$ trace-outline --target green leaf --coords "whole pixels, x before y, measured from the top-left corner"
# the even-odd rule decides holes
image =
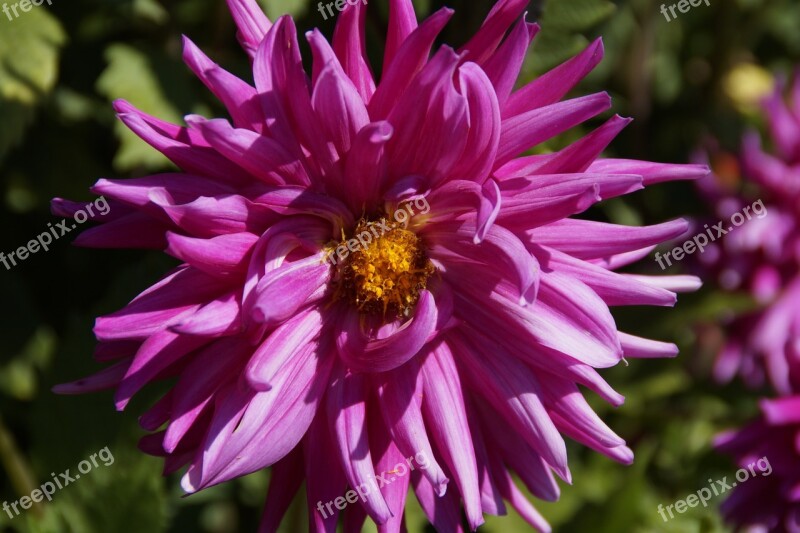
[[[151,58],[141,51],[126,45],[114,44],[107,49],[105,55],[108,66],[97,81],[97,90],[110,100],[123,99],[131,102],[138,108],[165,121],[177,123],[182,120],[180,113],[167,98],[158,78],[155,74]],[[114,166],[121,171],[129,171],[139,167],[160,168],[169,164],[167,159],[159,152],[148,145],[121,123],[116,123],[115,132],[121,144],[114,160]]]
[[[43,7],[37,7],[26,13],[18,10],[19,17],[10,19],[12,12],[0,15],[0,115],[4,124],[0,130],[0,161],[5,156],[8,150],[20,142],[26,129],[34,118],[36,106],[50,93],[56,83],[58,74],[59,52],[65,41],[65,34],[59,22]]]
[[[525,74],[541,73],[546,71],[579,52],[586,45],[587,39],[580,34],[592,28],[610,16],[615,11],[615,6],[607,0],[561,0],[546,2],[540,21],[542,28],[540,35],[536,38],[534,46],[534,53],[528,56],[525,68]]]
[[[288,14],[294,17],[298,17],[304,14],[306,7],[306,0],[259,0],[260,3],[269,17],[273,20],[283,15]]]

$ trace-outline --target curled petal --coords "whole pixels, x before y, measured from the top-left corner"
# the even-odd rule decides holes
[[[403,365],[419,352],[422,348],[435,334],[437,323],[437,307],[432,294],[426,290],[421,292],[413,317],[409,319],[388,337],[372,339],[363,331],[359,322],[359,315],[353,311],[347,312],[343,320],[341,332],[337,340],[339,354],[351,370],[358,372],[385,372]]]

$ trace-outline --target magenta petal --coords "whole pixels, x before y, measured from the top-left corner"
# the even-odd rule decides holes
[[[301,188],[280,188],[260,195],[254,201],[258,204],[264,206],[273,211],[282,215],[289,215],[296,214],[318,216],[332,223],[332,237],[340,237],[338,229],[354,225],[354,217],[344,204],[332,197],[310,192]]]
[[[530,44],[540,29],[538,24],[527,23],[523,18],[516,24],[497,51],[482,66],[494,86],[500,106],[504,106],[513,89],[521,70]]]
[[[386,119],[414,78],[426,64],[435,39],[453,14],[453,10],[448,8],[442,8],[429,17],[417,28],[412,32],[408,38],[397,51],[395,58],[391,64],[385,63],[383,76],[381,82],[369,103],[370,116],[375,120],[381,120]],[[392,0],[393,4],[409,2],[411,0]]]
[[[569,274],[581,280],[603,299],[608,306],[629,305],[644,305],[673,306],[678,298],[670,290],[653,285],[636,277],[616,273],[591,263],[584,261],[550,248],[530,245],[544,267],[553,269],[563,273]]]
[[[404,510],[410,482],[410,473],[417,469],[425,467],[428,463],[424,461],[417,461],[417,455],[405,456],[394,444],[380,415],[373,412],[369,419],[370,439],[370,447],[376,451],[375,470],[387,477],[389,482],[380,489],[393,516],[383,524],[378,525],[378,533],[405,533]],[[353,528],[351,533],[361,533],[363,527]]]
[[[330,265],[324,262],[321,255],[315,255],[303,260],[284,264],[280,267],[270,271],[259,281],[255,291],[254,299],[248,308],[253,320],[268,327],[272,327],[292,317],[302,307],[321,300],[327,292],[327,286],[330,279],[331,269]]]
[[[542,402],[543,397],[539,382],[531,371],[518,361],[513,359],[487,358],[475,353],[467,346],[451,337],[451,341],[456,349],[458,361],[462,361],[474,391],[478,391],[542,457],[561,477],[569,482],[570,476],[567,464],[566,447],[563,439],[553,423]],[[495,380],[485,380],[486,375],[495,376]]]
[[[478,246],[474,245],[474,230],[472,225],[451,224],[431,225],[425,234],[429,239],[431,257],[439,261],[455,274],[469,264],[483,266],[487,274],[500,267],[506,279],[516,285],[516,300],[521,305],[527,305],[535,301],[539,289],[540,269],[538,261],[526,248],[515,234],[498,225],[491,226],[487,232],[482,243]]]
[[[442,343],[430,353],[423,363],[422,372],[424,387],[423,405],[426,419],[436,441],[438,449],[452,472],[464,502],[467,518],[473,531],[484,523],[481,507],[481,499],[476,458],[471,442],[472,438],[466,412],[459,373],[456,367],[453,355],[446,343]]]
[[[625,118],[615,115],[600,127],[563,149],[555,153],[536,155],[514,159],[495,171],[495,175],[500,179],[545,174],[560,174],[585,172],[595,160],[610,143],[633,119]],[[617,174],[638,174],[636,173],[618,172]]]
[[[393,138],[394,130],[390,123],[383,121],[368,124],[359,131],[354,140],[352,149],[346,156],[344,176],[348,176],[341,185],[343,195],[348,199],[351,206],[357,210],[365,208],[373,209],[376,201],[387,184],[388,173],[389,169],[386,154],[386,145]],[[352,179],[352,176],[359,176],[359,179]]]
[[[195,269],[185,267],[181,267],[148,290],[142,293],[121,310],[97,319],[94,330],[96,337],[100,340],[134,339],[142,340],[188,316],[187,312],[197,310],[204,301],[215,298],[225,291],[218,280]]]
[[[262,133],[266,121],[257,99],[256,91],[253,87],[220,67],[212,61],[190,40],[184,36],[183,41],[184,48],[183,59],[189,67],[195,74],[218,99],[223,102],[231,116],[236,127],[247,128]]]
[[[241,323],[241,301],[239,295],[234,291],[215,299],[204,305],[188,317],[170,326],[170,330],[177,333],[213,337],[232,335],[240,332],[242,328]]]
[[[237,35],[242,46],[251,56],[255,55],[255,51],[267,32],[271,28],[271,23],[255,0],[226,0],[229,8],[238,28]]]
[[[196,239],[169,232],[167,236],[168,246],[166,250],[167,253],[212,276],[227,279],[234,277],[242,277],[246,270],[247,259],[259,237],[250,233],[239,233],[223,235],[209,239]]]
[[[313,309],[306,312],[300,313],[274,330],[252,356],[246,370],[246,376],[249,384],[259,391],[271,390],[273,383],[281,368],[285,366],[290,359],[316,347],[317,339],[322,327],[322,316],[318,311]]]
[[[538,227],[526,233],[532,243],[553,247],[572,256],[584,259],[606,258],[613,255],[642,249],[659,243],[677,238],[687,233],[689,226],[688,222],[681,219],[652,226],[632,227],[585,220],[565,219],[544,226]],[[573,239],[576,234],[582,235],[580,239]]]
[[[340,61],[345,72],[352,81],[365,104],[369,102],[375,91],[375,82],[366,58],[366,46],[365,23],[366,11],[365,6],[358,2],[354,5],[348,2],[343,11],[339,14],[333,38],[333,48]]]
[[[418,25],[413,3],[412,0],[389,0],[389,24],[387,32],[384,56],[384,73],[390,67],[399,49],[406,41]]]
[[[208,343],[207,339],[201,337],[181,335],[168,331],[161,331],[153,335],[144,342],[134,358],[115,394],[115,403],[118,410],[123,410],[133,396],[158,375],[170,366],[196,349]]]
[[[242,414],[232,417],[223,411],[216,413],[205,444],[200,479],[197,470],[190,469],[183,481],[184,489],[191,492],[250,473],[275,463],[291,451],[304,435],[313,418],[328,382],[332,360],[326,348],[321,346],[317,353],[303,353],[283,367],[273,383],[273,390],[256,394],[246,393],[238,398],[231,395],[231,409]],[[243,410],[241,400],[245,401]]]
[[[481,499],[481,508],[483,513],[498,516],[507,515],[507,511],[501,495],[494,480],[491,470],[491,464],[493,460],[489,453],[483,434],[483,429],[479,427],[473,422],[472,442],[476,457],[480,481]],[[475,411],[468,402],[468,417],[472,420],[477,420]],[[492,455],[496,451],[492,449]]]
[[[469,111],[467,98],[457,90],[453,79],[461,58],[451,49],[443,46],[420,72],[389,115],[388,120],[396,131],[388,146],[389,166],[391,177],[399,179],[412,175],[422,175],[429,179],[431,185],[445,180],[460,160],[469,135]]]
[[[710,171],[706,165],[692,165],[657,163],[618,159],[599,159],[588,167],[587,171],[608,174],[634,174],[641,175],[644,179],[644,184],[647,186],[669,181],[698,179],[708,175]]]
[[[303,452],[297,448],[288,455],[271,467],[269,487],[259,528],[257,533],[277,533],[281,521],[288,510],[295,496],[303,482]]]
[[[582,173],[558,175],[539,175],[522,178],[507,179],[500,182],[500,189],[503,200],[503,208],[498,221],[514,229],[524,230],[558,221],[581,212],[596,202],[630,193],[642,188],[642,177],[637,175],[606,175]]]
[[[193,236],[204,238],[210,238],[231,233],[259,233],[259,228],[269,224],[274,217],[265,206],[256,205],[244,197],[236,195],[228,195],[213,197],[201,197],[191,202],[184,204],[176,204],[170,196],[162,191],[154,190],[149,193],[149,200],[157,205],[176,226]]]
[[[563,419],[567,420],[582,432],[596,440],[605,447],[613,448],[625,445],[625,441],[611,430],[598,416],[585,400],[577,385],[570,381],[555,378],[541,381],[542,390],[544,394],[546,407],[548,412],[557,414]]]
[[[341,366],[333,375],[333,382],[327,394],[327,412],[331,431],[337,445],[334,453],[338,453],[346,476],[351,487],[361,488],[362,493],[367,492],[363,504],[369,515],[379,524],[383,524],[393,516],[375,482],[375,473],[369,447],[366,423],[365,387],[366,376],[359,374],[347,374]]]
[[[517,488],[512,477],[506,472],[502,472],[502,479],[498,482],[500,486],[500,490],[503,495],[511,504],[514,509],[532,526],[538,531],[542,533],[550,533],[551,529],[548,523],[521,492]]]
[[[450,172],[449,180],[461,179],[474,181],[480,184],[485,182],[494,166],[499,145],[501,132],[500,105],[487,75],[473,63],[466,63],[458,70],[459,82],[459,91],[466,97],[469,115],[469,132],[462,156]]]
[[[220,180],[224,183],[241,184],[246,183],[249,179],[247,173],[236,165],[222,157],[207,146],[205,142],[201,143],[183,128],[174,127],[170,130],[163,129],[160,124],[155,124],[144,114],[132,109],[124,111],[118,111],[118,117],[134,133],[163,154],[183,170],[189,173],[210,176]],[[118,110],[129,106],[123,102],[116,102]]]
[[[385,423],[395,443],[404,455],[408,456],[420,453],[429,459],[430,466],[423,470],[423,474],[439,496],[444,495],[449,481],[435,459],[423,420],[421,407],[424,396],[422,378],[418,364],[414,361],[381,375],[376,379],[379,397],[379,403]]]
[[[524,151],[533,147],[609,109],[611,105],[610,97],[605,92],[552,104],[517,115],[503,120],[496,167],[499,167]]]
[[[442,495],[437,492],[427,478],[416,471],[411,474],[416,497],[429,521],[437,531],[457,533],[464,533],[462,523],[460,503],[456,491],[450,491]]]
[[[102,370],[91,376],[80,379],[73,382],[57,385],[52,388],[52,391],[57,394],[73,395],[104,390],[118,386],[126,374],[131,362],[130,360],[124,360]]]
[[[493,7],[479,30],[463,47],[460,51],[466,52],[466,60],[482,65],[491,55],[502,41],[508,29],[521,14],[528,5],[528,0],[500,0]]]
[[[678,348],[675,344],[646,339],[621,332],[618,333],[623,352],[624,357],[639,358],[668,358],[677,356],[678,352]]]
[[[171,228],[171,224],[167,224],[142,213],[129,214],[95,227],[85,230],[73,242],[75,246],[110,249],[127,248],[154,249],[163,250],[166,246],[166,231]]]
[[[602,60],[604,52],[602,39],[596,39],[583,52],[533,81],[513,94],[504,108],[503,113],[504,118],[515,116],[528,111],[550,105],[559,101]]]
[[[534,496],[545,501],[553,502],[558,500],[560,496],[560,489],[551,469],[538,453],[494,410],[482,402],[476,402],[480,410],[480,419],[486,431],[487,440],[494,446],[494,454],[489,457],[488,466],[496,487],[502,487],[505,475],[501,473],[507,470],[506,466],[517,474],[528,489]]]
[[[338,353],[351,369],[356,372],[385,372],[396,368],[406,363],[421,350],[423,346],[435,334],[437,322],[437,308],[433,297],[429,291],[422,291],[413,316],[388,337],[375,339],[369,338],[361,328],[359,314],[348,309],[342,324],[342,331],[337,341]]]
[[[340,155],[345,154],[349,151],[357,134],[369,121],[369,116],[366,107],[353,83],[345,74],[341,66],[336,63],[331,63],[322,70],[314,87],[311,103],[322,128],[328,140],[333,143]]]
[[[336,506],[329,503],[344,496],[347,490],[347,477],[338,462],[330,454],[337,444],[332,437],[324,410],[319,411],[311,424],[303,440],[303,453],[305,461],[306,490],[308,503],[309,521],[313,526],[311,530],[320,533],[336,533],[340,511]]]
[[[231,194],[235,192],[234,188],[208,178],[186,174],[168,173],[139,178],[119,180],[100,179],[91,189],[94,193],[108,198],[112,198],[154,214],[161,210],[151,203],[150,194],[158,194],[171,198],[174,203],[183,204],[197,200],[200,196],[213,196]]]
[[[213,406],[214,394],[224,386],[235,382],[240,371],[250,354],[251,346],[238,338],[227,338],[213,343],[198,352],[192,361],[185,369],[174,389],[175,393],[170,415],[171,420],[164,439],[164,448],[168,453],[173,453],[207,406]],[[226,357],[219,357],[221,351]]]
[[[761,408],[767,422],[773,425],[787,425],[800,423],[800,396],[792,396],[792,397],[764,400],[760,402]]]
[[[298,184],[308,184],[310,180],[303,165],[294,158],[287,150],[274,140],[249,130],[243,129],[234,129],[227,121],[220,119],[212,120],[190,120],[191,124],[199,129],[210,144],[223,155],[265,183],[271,185]]]

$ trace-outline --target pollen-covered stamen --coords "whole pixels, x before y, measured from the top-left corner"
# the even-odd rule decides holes
[[[421,291],[426,288],[428,278],[436,270],[425,253],[421,240],[417,235],[398,224],[386,224],[385,220],[376,223],[361,219],[354,232],[354,236],[359,237],[357,246],[352,245],[355,239],[350,239],[351,249],[355,249],[343,262],[339,263],[337,279],[337,294],[351,301],[362,312],[387,316],[408,316],[418,301]],[[342,245],[346,247],[349,241],[343,240]]]

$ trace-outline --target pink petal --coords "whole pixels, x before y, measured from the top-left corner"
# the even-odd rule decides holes
[[[524,151],[534,147],[551,138],[609,109],[612,101],[606,92],[592,95],[577,98],[535,109],[503,120],[496,166],[501,166]]]
[[[503,39],[507,30],[522,13],[529,3],[527,0],[500,0],[493,7],[481,27],[459,52],[466,52],[466,60],[482,65],[494,52]]]
[[[435,459],[423,420],[421,408],[423,397],[422,378],[418,364],[413,360],[407,364],[386,373],[377,375],[375,381],[377,385],[379,404],[386,425],[395,443],[401,452],[407,456],[420,453],[429,459],[430,466],[422,472],[439,497],[444,495],[449,481]]]
[[[333,38],[333,48],[340,61],[345,72],[355,85],[364,103],[368,103],[375,91],[375,82],[366,57],[366,45],[365,24],[366,10],[363,5],[359,2],[354,5],[348,2],[343,11],[339,14]]]
[[[598,38],[589,45],[584,51],[515,92],[510,98],[503,110],[503,117],[507,118],[522,114],[531,110],[551,105],[559,101],[602,60],[604,52],[602,40]]]
[[[385,372],[396,368],[406,363],[422,349],[423,345],[429,341],[435,333],[437,324],[437,307],[431,292],[422,291],[413,316],[409,319],[391,335],[384,338],[370,338],[361,328],[359,314],[353,310],[345,314],[337,344],[339,354],[351,370],[357,372]]]
[[[391,65],[400,48],[401,48],[418,25],[413,3],[412,0],[389,0],[389,25],[387,33],[384,56],[384,74]]]
[[[452,353],[446,343],[442,343],[431,352],[422,364],[422,372],[424,387],[423,405],[426,419],[432,431],[437,447],[454,477],[463,499],[470,527],[474,530],[484,523],[481,507],[481,499],[476,459],[471,442],[472,438],[465,407],[460,378]]]
[[[350,486],[356,488],[370,488],[363,504],[369,515],[379,524],[383,524],[393,516],[375,482],[375,473],[369,447],[366,423],[366,406],[365,402],[366,392],[366,377],[362,374],[348,374],[340,365],[334,376],[334,380],[327,393],[327,413],[331,431],[336,443],[333,451],[338,454]]]
[[[258,4],[256,0],[226,0],[230,11],[235,21],[238,28],[237,36],[242,46],[252,57],[267,32],[271,27],[271,23]]]
[[[263,132],[266,122],[261,108],[258,102],[255,89],[247,83],[220,67],[205,55],[188,37],[183,36],[183,57],[184,61],[194,73],[219,100],[224,104],[232,118],[237,128],[246,128],[258,132]]]
[[[318,337],[322,327],[322,316],[315,308],[297,315],[276,328],[254,353],[246,369],[246,377],[250,385],[258,391],[267,391],[272,389],[273,383],[282,367],[286,365],[290,359],[307,350],[316,346]]]
[[[515,26],[500,47],[484,64],[483,69],[493,84],[500,106],[504,106],[513,89],[522,68],[529,47],[533,39],[540,29],[538,24],[527,23],[523,18]]]
[[[227,279],[243,277],[246,270],[250,254],[258,239],[256,235],[249,233],[239,233],[223,235],[207,239],[197,239],[170,232],[167,235],[168,246],[166,252],[176,258],[212,276]]]

